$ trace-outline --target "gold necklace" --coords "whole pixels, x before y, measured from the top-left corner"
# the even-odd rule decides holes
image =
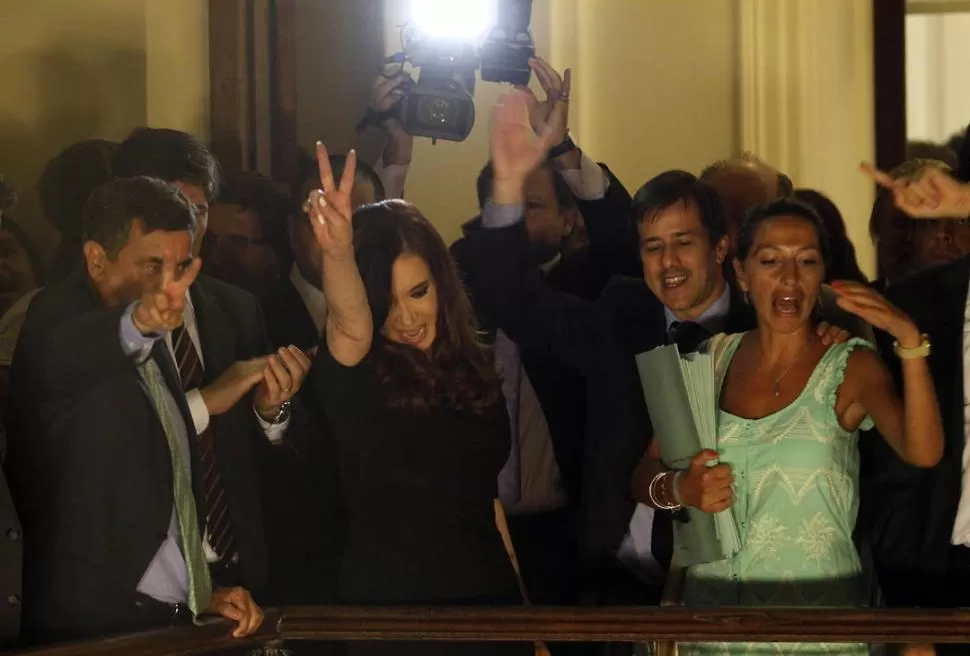
[[[780,397],[780,382],[793,368],[802,358],[813,344],[815,340],[813,335],[801,352],[798,355],[789,365],[773,382],[773,393],[775,397]]]

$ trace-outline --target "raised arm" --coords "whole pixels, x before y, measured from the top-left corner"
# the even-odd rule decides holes
[[[524,222],[523,203],[525,178],[543,161],[552,133],[548,131],[536,138],[528,124],[526,100],[522,92],[513,92],[504,97],[495,114],[492,133],[492,160],[495,171],[495,181],[491,199],[483,210],[482,228],[470,231],[452,251],[461,267],[480,320],[491,327],[500,328],[521,347],[539,349],[566,364],[588,371],[589,367],[602,365],[601,348],[610,337],[607,324],[594,305],[553,289],[546,284],[530,250]]]
[[[598,164],[573,142],[568,130],[569,106],[573,90],[571,69],[567,69],[561,74],[540,56],[529,61],[545,96],[541,102],[527,86],[517,87],[525,95],[529,108],[529,118],[533,129],[537,134],[545,130],[551,131],[551,162],[572,192],[587,230],[590,257],[597,263],[597,269],[607,275],[606,283],[613,275],[642,276],[637,242],[629,224],[628,215],[631,203],[630,194],[606,166]]]
[[[937,397],[926,357],[929,352],[920,352],[924,340],[915,324],[908,316],[866,285],[845,282],[834,285],[840,307],[862,318],[875,327],[888,333],[896,340],[902,369],[903,399],[899,398],[889,370],[874,352],[860,351],[853,354],[849,361],[845,382],[840,392],[838,413],[843,427],[850,429],[858,427],[866,416],[871,416],[880,434],[899,456],[910,464],[921,467],[932,467],[938,463],[944,451],[944,436]]]
[[[355,259],[353,244],[352,211],[351,195],[353,188],[357,153],[350,151],[339,187],[335,185],[327,151],[323,144],[317,142],[317,153],[322,188],[310,193],[306,209],[316,239],[322,250],[322,289],[328,301],[328,311],[325,333],[329,351],[336,361],[351,368],[363,360],[371,348],[373,337],[373,320],[366,293]]]

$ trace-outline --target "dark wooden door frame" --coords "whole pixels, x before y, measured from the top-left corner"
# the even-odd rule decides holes
[[[906,158],[907,130],[906,123],[906,83],[905,30],[906,0],[872,0],[874,96],[875,154],[877,167],[887,171],[904,162]]]
[[[210,133],[213,150],[226,171],[231,172],[255,168],[255,161],[267,161],[264,154],[260,160],[259,148],[269,147],[269,171],[275,179],[288,183],[295,163],[296,141],[296,0],[268,0],[266,19],[255,14],[263,5],[252,0],[209,0]],[[267,99],[258,95],[269,94],[267,111]]]

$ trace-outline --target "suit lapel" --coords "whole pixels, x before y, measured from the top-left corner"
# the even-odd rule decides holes
[[[220,307],[210,290],[206,288],[205,279],[200,277],[190,289],[200,344],[204,369],[203,384],[209,384],[221,373],[231,366],[235,360],[234,331],[230,320]]]

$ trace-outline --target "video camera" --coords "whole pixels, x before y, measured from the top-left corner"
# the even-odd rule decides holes
[[[405,130],[411,135],[462,142],[470,133],[475,121],[474,91],[476,71],[480,70],[482,81],[528,85],[531,75],[529,60],[536,54],[530,28],[533,0],[498,0],[497,23],[490,29],[480,49],[470,42],[451,38],[432,37],[418,32],[402,39],[405,52],[387,60],[403,65],[404,60],[420,70],[420,75],[400,103],[400,119]]]

